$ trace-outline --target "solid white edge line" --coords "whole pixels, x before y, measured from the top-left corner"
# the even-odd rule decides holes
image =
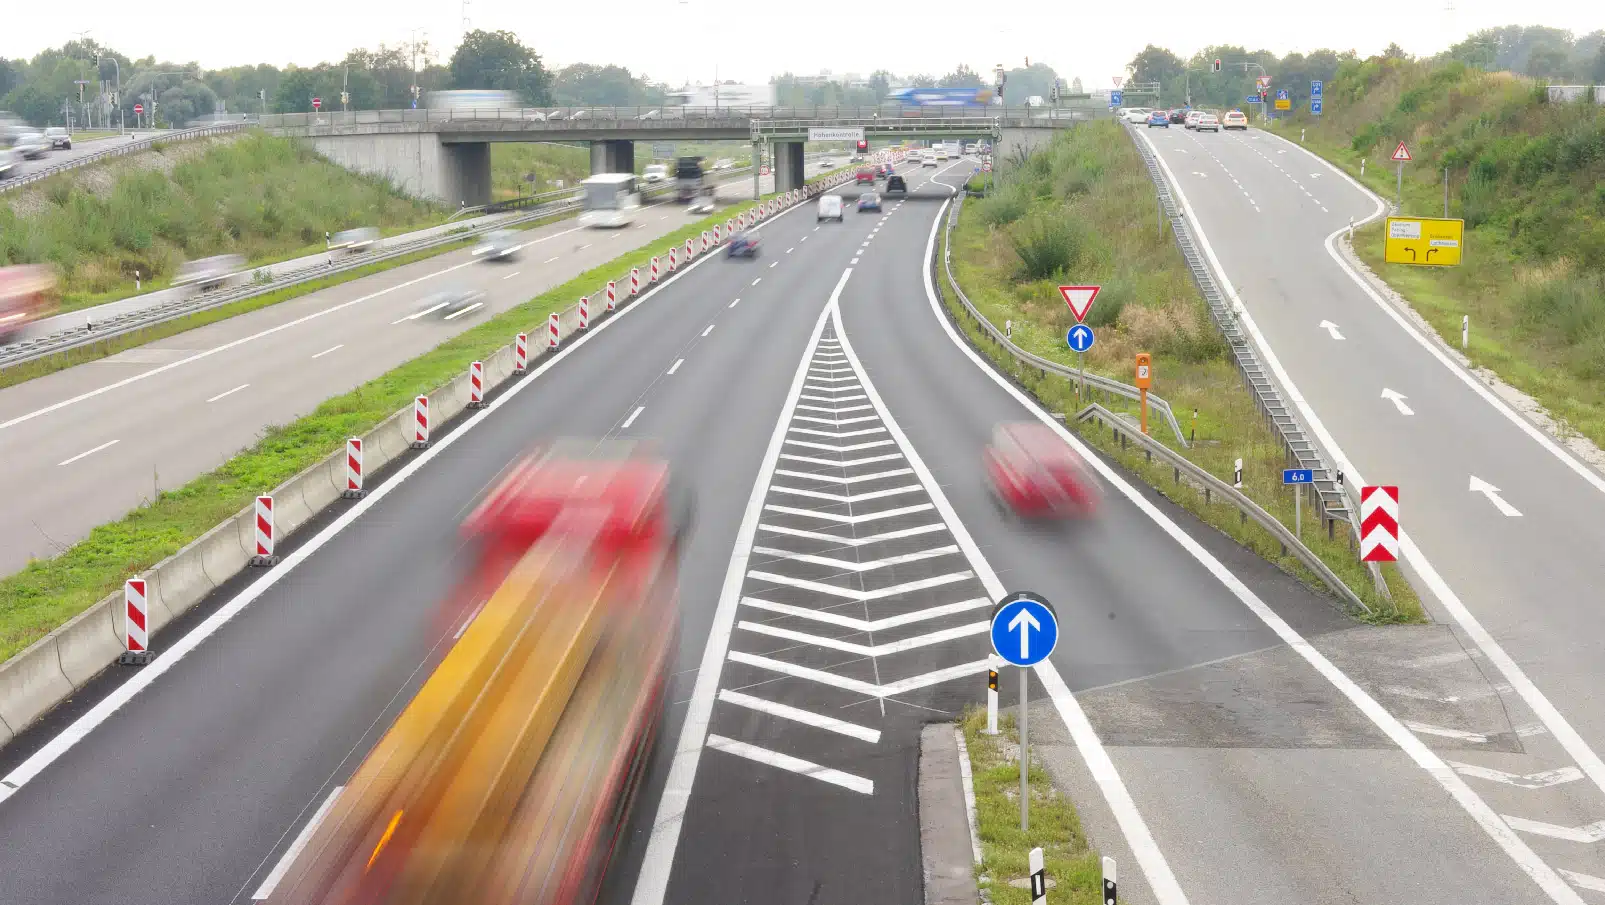
[[[980,844],[971,764],[962,727],[955,725],[954,730],[959,758],[960,779],[965,801],[966,814],[973,861],[977,866],[984,860]]]
[[[802,759],[710,733],[707,739],[707,747],[842,787],[864,795],[873,795],[873,782],[869,779],[822,766]]]
[[[749,695],[736,691],[721,689],[716,697],[720,701],[825,730],[873,744],[878,743],[882,733],[878,730]]]
[[[1530,708],[1601,791],[1605,791],[1605,762],[1530,678],[1459,597],[1405,531],[1400,530],[1400,549],[1407,561],[1447,611]],[[1359,287],[1420,345],[1494,407],[1596,488],[1605,489],[1605,481],[1553,443],[1539,429],[1512,410],[1439,349],[1344,262],[1333,244],[1348,226],[1326,237],[1326,251]],[[1340,467],[1362,487],[1365,481],[1297,389],[1245,308],[1239,303],[1245,327],[1313,430]],[[1384,201],[1327,160],[1295,145],[1378,203],[1374,213],[1355,226],[1374,220],[1388,208]],[[1207,253],[1209,242],[1200,228],[1198,238]]]
[[[4,802],[170,669],[271,588],[418,471],[527,388],[536,385],[540,376],[627,316],[680,277],[716,257],[710,253],[644,291],[640,299],[551,354],[545,354],[526,378],[515,381],[488,406],[467,418],[461,425],[402,466],[391,478],[380,484],[290,555],[236,595],[169,648],[65,728],[0,780],[0,803]]]
[[[1453,797],[1469,815],[1553,901],[1567,905],[1583,905],[1579,897],[1441,758],[1406,729],[1397,719],[1292,628],[1207,551],[1142,496],[1060,424],[992,370],[956,335],[941,311],[927,275],[929,300],[952,340],[982,369],[1078,451],[1108,480],[1200,562],[1269,627],[1336,688]],[[1332,439],[1289,380],[1282,387],[1310,420],[1310,426],[1325,443]],[[1281,380],[1287,376],[1241,306],[1237,305],[1245,325]],[[1156,152],[1156,156],[1191,219],[1197,222],[1168,167]],[[1218,269],[1201,228],[1198,241]],[[1328,450],[1341,460],[1341,454],[1334,444]],[[1401,533],[1401,545],[1411,550],[1408,539]],[[1364,481],[1352,470],[1350,475],[1358,482]]]
[[[845,270],[805,344],[793,380],[779,414],[738,531],[689,704],[674,750],[674,755],[651,823],[652,831],[638,872],[631,905],[661,905],[664,899],[693,784],[711,719],[711,712],[729,645],[746,571],[768,487],[785,440],[790,413],[800,397],[813,350],[826,325],[831,307],[852,273]]]
[[[120,442],[120,438],[105,443],[58,463],[58,468],[72,464],[98,452],[108,448]]]
[[[252,896],[253,901],[267,899],[278,885],[309,842],[316,830],[326,818],[345,786],[335,786],[285,852],[278,863]]]

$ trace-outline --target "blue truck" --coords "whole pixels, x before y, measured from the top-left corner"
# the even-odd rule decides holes
[[[887,94],[887,102],[908,106],[986,106],[996,103],[996,93],[994,89],[985,87],[947,88],[938,87],[928,88],[910,87]]]

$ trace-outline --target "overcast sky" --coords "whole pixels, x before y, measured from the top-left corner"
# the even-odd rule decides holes
[[[1086,89],[1103,88],[1143,46],[1152,42],[1185,56],[1208,43],[1231,43],[1283,53],[1327,47],[1370,55],[1394,40],[1414,55],[1434,54],[1475,29],[1508,24],[1542,24],[1583,33],[1605,26],[1601,0],[1555,0],[1530,6],[1496,0],[1367,0],[1201,4],[1193,0],[1150,0],[1144,3],[1014,1],[1003,15],[987,4],[938,0],[871,3],[733,3],[710,0],[470,0],[465,10],[472,28],[514,30],[553,67],[575,62],[616,63],[671,83],[725,79],[761,83],[777,72],[925,72],[939,76],[961,62],[985,73],[998,63],[1046,62],[1066,78],[1080,76]],[[79,0],[66,6],[17,0],[0,29],[0,57],[28,57],[84,32],[130,56],[199,63],[206,69],[257,62],[308,64],[337,59],[355,45],[406,44],[416,28],[447,55],[463,34],[462,0],[395,0],[381,4],[330,4],[323,0],[288,0],[226,7],[240,18],[219,18],[216,0],[161,0],[153,5],[112,0]]]

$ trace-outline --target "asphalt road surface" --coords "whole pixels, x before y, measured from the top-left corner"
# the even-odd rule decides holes
[[[1198,902],[1542,901],[1535,885],[1388,735],[1388,717],[1360,707],[1350,686],[1410,665],[1332,612],[1332,605],[1105,466],[1106,507],[1096,523],[1032,532],[998,512],[981,484],[979,456],[994,423],[1036,413],[971,362],[925,294],[925,261],[946,189],[920,183],[910,200],[839,224],[810,222],[807,207],[766,224],[757,261],[710,257],[585,339],[432,450],[420,468],[367,500],[352,527],[293,539],[310,553],[226,620],[228,589],[183,622],[205,640],[113,713],[73,724],[127,676],[108,676],[0,753],[0,899],[8,903],[160,901],[220,903],[252,900],[313,813],[338,789],[417,683],[416,666],[454,629],[436,624],[435,607],[461,568],[454,525],[531,442],[562,436],[654,436],[699,503],[682,575],[682,631],[666,729],[603,900],[636,904],[922,902],[915,789],[919,725],[982,699],[986,639],[975,630],[1001,587],[1035,589],[1058,603],[1065,641],[1039,679],[1074,733],[1081,710],[1062,685],[1077,688],[1092,728],[1079,737],[1090,760],[1110,759],[1098,786],[1130,791],[1111,798],[1144,868],[1126,871],[1132,901],[1179,902],[1166,877]]]
[[[7,499],[7,518],[0,521],[0,574],[10,574],[34,558],[47,558],[86,536],[91,529],[218,466],[254,442],[267,426],[286,424],[485,319],[638,247],[644,265],[651,241],[694,220],[681,205],[647,206],[632,226],[621,230],[584,230],[569,220],[529,230],[517,261],[485,263],[466,249],[387,270],[0,391],[0,437],[9,467],[0,475],[0,498]],[[422,297],[451,285],[485,291],[485,307],[450,322],[429,316],[410,320]],[[734,200],[750,192],[750,179],[723,185],[721,197]]]
[[[156,132],[144,131],[81,142],[75,141],[71,149],[49,151],[40,158],[22,161],[14,173],[14,177],[24,176],[46,168],[74,161],[113,147],[120,143],[127,143],[133,140],[159,136],[169,130],[160,130]],[[0,187],[5,186],[10,180],[0,182]]]
[[[1605,889],[1605,861],[1597,851],[1605,809],[1605,768],[1596,752],[1605,739],[1605,633],[1600,632],[1599,588],[1605,577],[1605,478],[1560,450],[1441,351],[1440,343],[1370,293],[1338,263],[1337,234],[1379,212],[1378,199],[1294,143],[1265,132],[1195,134],[1181,129],[1137,130],[1139,140],[1151,141],[1178,182],[1225,275],[1308,409],[1351,482],[1399,485],[1406,555],[1437,619],[1452,628],[1459,647],[1400,685],[1389,704],[1439,731],[1422,737],[1450,747],[1475,788],[1549,864],[1577,875],[1578,888]],[[1494,690],[1473,706],[1457,690],[1463,682],[1485,678]],[[1526,729],[1505,752],[1483,739],[1513,726]]]

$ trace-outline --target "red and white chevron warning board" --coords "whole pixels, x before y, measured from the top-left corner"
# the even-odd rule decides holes
[[[1399,495],[1397,486],[1366,486],[1361,488],[1361,560],[1367,562],[1397,562],[1399,547]]]

